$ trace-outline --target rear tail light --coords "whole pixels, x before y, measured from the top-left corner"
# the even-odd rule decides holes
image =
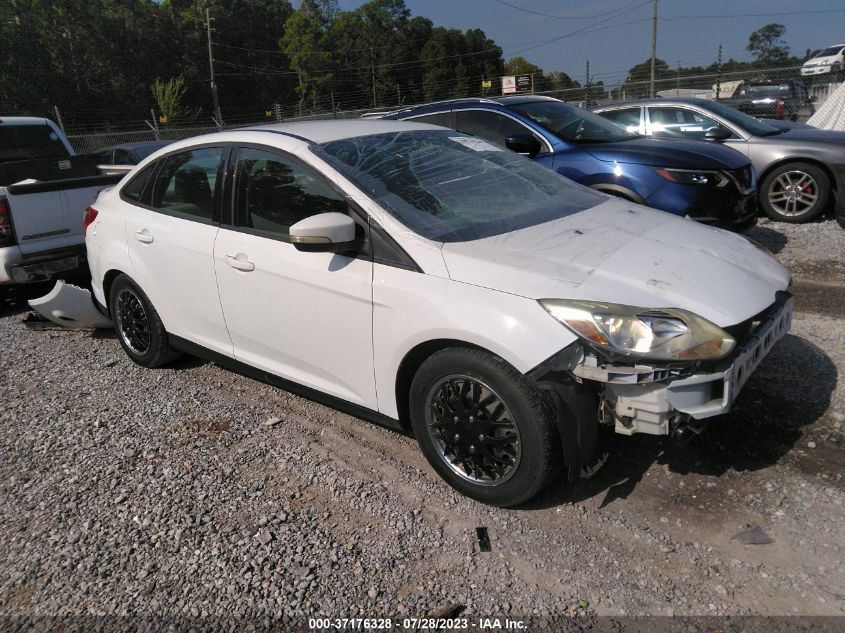
[[[0,197],[0,247],[12,246],[15,242],[12,226],[10,209],[8,201],[5,197]]]
[[[785,102],[782,100],[778,100],[776,103],[775,109],[775,113],[778,115],[783,115],[785,112]]]
[[[98,211],[92,207],[89,206],[85,211],[84,219],[83,224],[83,234],[87,234],[87,230],[90,225],[94,222],[97,217]]]

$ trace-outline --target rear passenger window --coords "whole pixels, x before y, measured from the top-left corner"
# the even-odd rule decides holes
[[[121,197],[130,201],[139,202],[145,202],[143,195],[146,188],[156,168],[156,164],[151,164],[142,170],[130,180],[128,184],[124,186],[121,192]]]
[[[213,215],[215,188],[221,160],[224,149],[218,148],[204,148],[172,155],[165,158],[153,189],[152,206],[164,212],[183,214],[199,219],[212,221]]]
[[[422,116],[414,117],[410,120],[417,122],[441,126],[444,127],[450,127],[450,112],[442,112],[444,113],[439,113]]]
[[[235,184],[235,221],[237,226],[254,230],[272,237],[288,238],[290,226],[303,219],[317,214],[329,212],[347,212],[348,206],[343,197],[314,172],[295,160],[276,153],[258,149],[246,148],[239,151]]]

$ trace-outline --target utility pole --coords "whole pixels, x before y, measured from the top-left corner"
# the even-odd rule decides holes
[[[720,44],[718,49],[717,68],[716,94],[716,100],[720,99],[721,80],[722,72],[722,45]]]
[[[210,75],[210,84],[213,100],[214,114],[218,127],[222,127],[223,123],[219,104],[217,88],[214,75],[214,71],[212,47],[212,18],[210,18],[210,9],[206,7],[206,16],[207,38]]]
[[[63,133],[66,133],[58,106],[54,106],[54,114],[57,122],[59,126]]]
[[[657,33],[657,4],[658,0],[652,0],[653,15],[652,18],[652,35],[651,58],[650,85],[650,98],[654,98],[655,94],[655,65],[656,55]]]
[[[372,88],[373,104],[373,108],[377,108],[376,83],[375,79],[374,62],[374,51],[372,47],[370,48],[371,58],[371,70]]]
[[[677,74],[676,93],[676,97],[680,97],[680,90],[681,68],[681,61],[677,59]]]
[[[588,109],[592,104],[592,79],[590,73],[590,64],[589,60],[586,60],[585,83],[586,90],[585,99],[585,105]]]

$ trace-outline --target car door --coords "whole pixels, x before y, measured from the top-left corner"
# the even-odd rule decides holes
[[[138,203],[128,215],[125,227],[130,260],[133,266],[133,277],[150,299],[169,333],[189,340],[215,351],[231,356],[232,348],[219,300],[213,260],[214,241],[218,231],[222,180],[221,173],[228,148],[219,146],[197,148],[171,154],[159,160],[155,176],[144,205]]]
[[[351,213],[347,201],[324,177],[291,155],[278,150],[259,147],[241,147],[231,163],[235,166],[231,187],[232,211],[229,224],[220,228],[213,253],[222,307],[237,360],[313,389],[371,409],[377,409],[373,362],[372,329],[372,260],[334,253],[299,251],[290,241],[288,228],[306,217],[327,212]]]
[[[535,137],[540,143],[541,151],[533,158],[548,168],[552,168],[553,160],[549,143],[532,129],[516,119],[503,113],[487,110],[467,109],[455,111],[455,125],[457,130],[495,143],[503,147],[506,147],[506,137],[514,135],[523,135],[528,134]]]

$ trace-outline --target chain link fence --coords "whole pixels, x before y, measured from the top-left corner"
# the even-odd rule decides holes
[[[173,141],[206,133],[265,123],[302,120],[353,119],[374,111],[386,111],[414,105],[403,103],[376,108],[335,111],[330,109],[301,116],[292,116],[297,110],[296,104],[275,104],[271,110],[259,113],[242,113],[226,117],[222,127],[210,119],[162,124],[150,121],[137,121],[121,125],[111,125],[109,130],[97,129],[96,124],[84,126],[66,126],[65,131],[76,151],[81,154],[92,153],[106,147],[126,143],[161,140]],[[842,82],[842,76],[819,76],[802,79],[799,66],[776,68],[690,74],[680,71],[674,76],[662,76],[655,80],[655,92],[657,96],[667,98],[687,97],[711,99],[729,99],[741,81],[748,80],[802,80],[810,96],[815,97],[815,107],[819,107]],[[555,97],[564,101],[587,107],[608,102],[648,97],[651,89],[650,80],[628,81],[626,75],[615,81],[611,74],[602,81],[564,90],[550,90],[534,93]]]

